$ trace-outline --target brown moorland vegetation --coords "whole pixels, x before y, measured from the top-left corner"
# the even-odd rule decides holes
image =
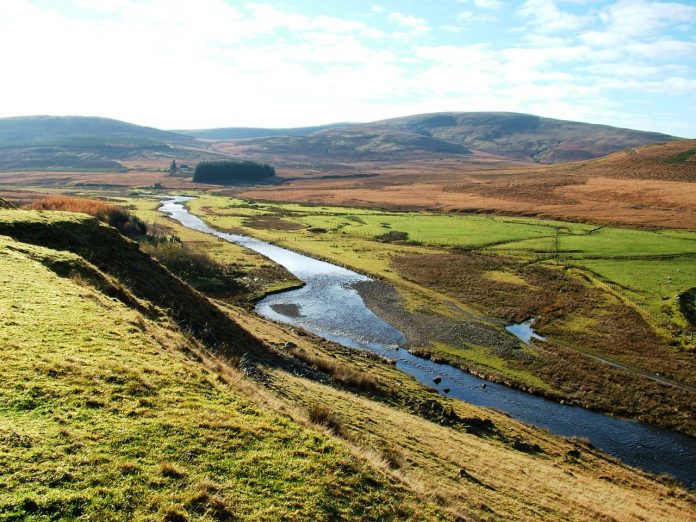
[[[696,147],[696,140],[676,140],[624,151],[594,160],[548,165],[532,164],[477,151],[464,157],[421,158],[410,160],[334,162],[309,158],[305,161],[289,162],[281,153],[253,157],[276,165],[279,179],[287,180],[282,186],[225,188],[219,186],[193,183],[186,177],[170,176],[162,164],[150,159],[124,162],[129,172],[0,172],[0,184],[5,186],[3,196],[13,201],[33,198],[30,187],[54,188],[86,187],[121,194],[123,187],[143,187],[151,190],[196,189],[236,194],[255,199],[397,209],[434,209],[448,211],[497,212],[586,221],[656,227],[696,228],[696,157],[692,152]],[[243,142],[220,142],[215,145],[221,153],[244,157],[250,155]]]
[[[321,179],[327,168],[309,178],[304,169],[300,174],[307,177],[289,182],[281,188],[257,188],[242,191],[243,196],[258,199],[292,201],[322,204],[403,209],[433,209],[451,211],[500,212],[596,222],[679,228],[696,228],[696,162],[691,151],[696,149],[696,140],[680,140],[621,152],[595,160],[552,165],[528,165],[477,153],[472,158],[417,161],[406,163],[361,163],[341,167],[342,178]],[[364,178],[349,176],[363,172],[372,172],[378,176]]]
[[[147,231],[146,225],[139,219],[117,205],[101,200],[61,195],[51,195],[44,198],[34,201],[27,206],[34,210],[55,210],[88,214],[94,216],[99,220],[117,228],[121,233],[127,236],[135,236],[144,235]]]

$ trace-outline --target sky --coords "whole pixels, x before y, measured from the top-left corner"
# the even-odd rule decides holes
[[[399,1],[261,0],[251,2],[226,0],[3,0],[0,6],[0,117],[40,114],[102,116],[165,129],[193,129],[236,126],[290,127],[339,122],[361,122],[421,113],[447,111],[510,111],[696,137],[696,0],[667,1],[635,0],[600,1],[586,0],[403,0]]]

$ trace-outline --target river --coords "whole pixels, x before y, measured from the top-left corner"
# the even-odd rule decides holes
[[[497,409],[520,421],[546,429],[554,434],[587,438],[598,448],[632,466],[656,473],[669,473],[689,488],[696,489],[696,438],[636,421],[622,419],[574,406],[565,405],[482,379],[451,366],[416,357],[400,347],[405,343],[403,335],[368,309],[352,285],[371,278],[347,269],[322,261],[246,236],[222,232],[209,226],[197,217],[189,213],[183,203],[194,198],[176,195],[163,201],[160,210],[185,226],[239,244],[263,255],[285,268],[306,284],[301,288],[267,296],[256,305],[256,312],[270,319],[300,327],[325,338],[352,348],[368,350],[397,361],[395,366],[427,386],[434,386],[433,379],[440,376],[441,380],[437,387],[441,394],[449,387],[448,396],[477,405]]]

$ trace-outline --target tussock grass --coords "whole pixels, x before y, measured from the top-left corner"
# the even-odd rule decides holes
[[[44,198],[34,201],[28,205],[28,208],[36,210],[54,210],[89,214],[106,223],[116,228],[123,234],[127,236],[141,236],[147,233],[147,227],[141,220],[117,205],[102,200],[62,195],[51,195]]]
[[[242,275],[234,265],[225,265],[215,260],[203,251],[195,251],[179,241],[147,242],[141,243],[141,249],[154,257],[176,275],[180,277],[196,289],[204,293],[218,297],[239,294],[242,290],[242,286],[236,279]]]
[[[342,435],[343,433],[342,421],[340,415],[334,412],[327,406],[320,404],[314,404],[309,408],[308,416],[310,421],[318,425],[323,426],[330,430],[333,433],[337,435]]]

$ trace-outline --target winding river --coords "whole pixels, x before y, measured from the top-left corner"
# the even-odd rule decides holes
[[[368,309],[352,284],[371,279],[347,269],[294,252],[250,237],[218,231],[187,211],[183,203],[195,198],[176,196],[162,201],[161,211],[187,227],[239,244],[263,255],[285,268],[306,284],[301,288],[268,296],[257,304],[256,311],[264,317],[303,328],[325,338],[353,348],[364,349],[396,360],[396,367],[426,385],[432,386],[435,376],[442,378],[437,387],[440,392],[449,387],[448,396],[481,406],[497,409],[520,421],[540,427],[558,435],[583,437],[589,439],[598,448],[630,465],[655,473],[669,473],[689,488],[696,489],[696,439],[676,432],[659,428],[640,422],[622,419],[578,407],[561,404],[476,377],[456,368],[417,357],[400,348],[405,342],[403,335]]]

